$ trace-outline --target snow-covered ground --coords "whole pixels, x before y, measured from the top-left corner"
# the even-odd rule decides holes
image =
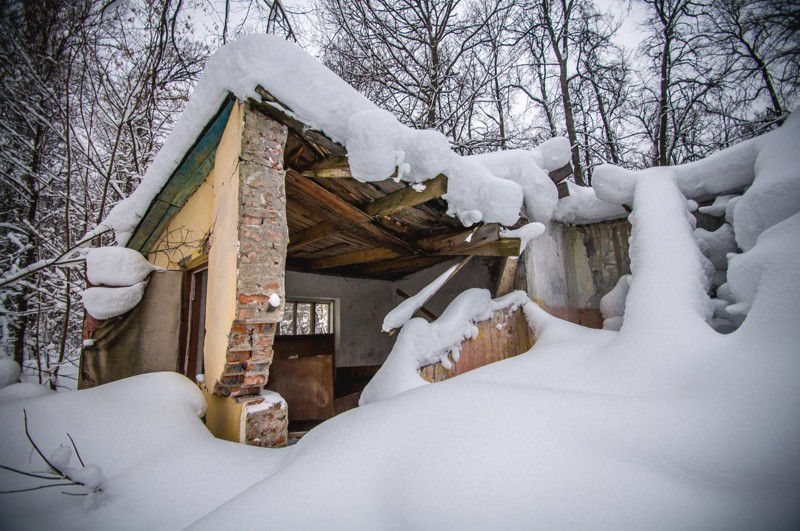
[[[590,330],[552,317],[531,302],[518,299],[538,339],[532,351],[437,384],[425,385],[414,379],[404,392],[378,387],[370,403],[325,422],[289,449],[272,450],[246,447],[213,439],[202,424],[203,398],[194,384],[176,374],[144,375],[90,390],[25,398],[17,383],[0,390],[0,464],[40,475],[48,469],[27,440],[22,419],[27,415],[30,435],[45,455],[71,478],[90,482],[93,487],[65,486],[0,496],[4,529],[219,529],[265,527],[279,529],[486,528],[655,529],[800,529],[800,522],[800,212],[800,116],[793,115],[781,129],[690,165],[634,173],[607,165],[597,170],[590,200],[633,205],[632,272],[625,302],[609,299],[607,306],[621,330]],[[413,341],[416,320],[407,321],[387,364],[391,382],[401,381],[416,368],[405,360],[432,360],[461,338],[479,315],[454,309],[435,335],[448,341]],[[715,238],[694,230],[689,212],[698,200],[733,194],[712,208],[729,222]],[[47,484],[48,480],[0,470],[0,490],[23,489]],[[78,462],[67,434],[73,439],[87,470]],[[13,378],[14,367],[4,366],[5,381]],[[581,204],[572,204],[569,215],[580,215]]]

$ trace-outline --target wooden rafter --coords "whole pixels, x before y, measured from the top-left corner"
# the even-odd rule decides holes
[[[398,191],[387,195],[366,205],[362,211],[373,220],[392,213],[416,206],[435,198],[439,197],[445,193],[447,188],[447,178],[443,174],[425,183],[427,188],[419,192],[409,186]],[[298,232],[291,236],[289,246],[289,253],[340,231],[336,224],[326,221]],[[315,166],[318,171],[329,171],[329,167]],[[332,157],[320,162],[328,161],[330,165],[336,157]],[[309,175],[309,169],[301,175],[305,176]]]
[[[518,256],[520,252],[521,240],[517,238],[500,238],[500,224],[488,224],[475,229],[448,236],[427,238],[417,242],[417,246],[430,253],[435,254],[456,256],[461,255],[500,256]]]
[[[290,236],[287,252],[291,254],[301,248],[324,238],[339,231],[339,229],[333,222],[326,221],[297,232]]]
[[[557,184],[565,179],[570,176],[573,172],[573,170],[570,163],[568,163],[562,167],[552,171],[548,174],[550,178],[553,182]]]
[[[286,172],[287,192],[294,191],[294,200],[305,204],[319,216],[324,218],[342,231],[356,232],[378,246],[391,248],[401,254],[418,254],[418,249],[380,227],[372,224],[372,217],[311,180],[291,169]]]
[[[401,272],[424,269],[450,259],[449,257],[435,255],[433,256],[419,256],[394,259],[368,264],[357,269],[357,273],[361,275],[390,275],[397,272]]]
[[[495,297],[499,297],[507,294],[513,291],[514,283],[514,279],[517,269],[519,260],[519,256],[509,256],[502,258],[500,266],[500,271],[495,289]]]
[[[374,262],[396,258],[402,255],[394,250],[384,248],[372,248],[370,249],[329,257],[306,261],[307,268],[311,270],[319,270],[351,265]]]
[[[346,156],[333,156],[318,161],[312,164],[308,167],[302,170],[302,174],[307,177],[326,178],[351,178],[352,176],[348,160]]]
[[[424,203],[432,199],[440,197],[446,193],[447,189],[447,177],[441,174],[434,178],[425,182],[425,189],[421,191],[417,191],[411,186],[406,187],[396,192],[389,194],[366,205],[364,211],[372,217],[378,217],[389,214]]]

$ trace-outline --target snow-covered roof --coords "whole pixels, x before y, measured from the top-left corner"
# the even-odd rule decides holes
[[[221,48],[212,56],[179,120],[134,193],[114,207],[99,228],[113,228],[120,245],[125,245],[142,217],[230,93],[242,100],[262,98],[258,87],[265,88],[274,100],[271,104],[309,128],[318,130],[345,146],[353,177],[361,181],[381,181],[391,177],[412,184],[425,182],[441,174],[448,175],[447,193],[443,197],[448,203],[450,213],[469,226],[480,221],[514,225],[522,212],[533,221],[548,222],[556,207],[558,192],[546,173],[568,164],[570,155],[569,144],[564,138],[553,139],[532,150],[513,150],[487,155],[463,157],[452,151],[446,137],[437,131],[412,129],[403,125],[391,114],[380,109],[315,59],[295,45],[275,36],[249,35]]]

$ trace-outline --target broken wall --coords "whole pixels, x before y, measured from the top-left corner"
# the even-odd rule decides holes
[[[532,241],[526,254],[525,265],[529,296],[554,315],[590,327],[601,328],[603,321],[599,306],[600,299],[614,287],[621,276],[630,272],[630,262],[628,254],[628,244],[631,228],[628,220],[616,220],[575,227],[554,222],[544,234]]]

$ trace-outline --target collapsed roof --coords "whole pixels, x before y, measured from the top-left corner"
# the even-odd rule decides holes
[[[466,157],[454,153],[442,133],[410,129],[373,104],[313,58],[294,45],[274,36],[251,35],[224,47],[212,57],[182,115],[136,191],[113,209],[97,230],[114,229],[118,243],[146,253],[168,223],[207,176],[213,166],[216,149],[236,97],[289,129],[283,166],[286,171],[287,210],[290,238],[286,268],[376,278],[398,278],[457,256],[516,256],[522,251],[520,238],[502,238],[501,226],[520,226],[520,214],[532,221],[548,223],[556,208],[558,193],[555,182],[569,175],[569,145],[565,138],[555,138],[532,150],[516,150]]]

